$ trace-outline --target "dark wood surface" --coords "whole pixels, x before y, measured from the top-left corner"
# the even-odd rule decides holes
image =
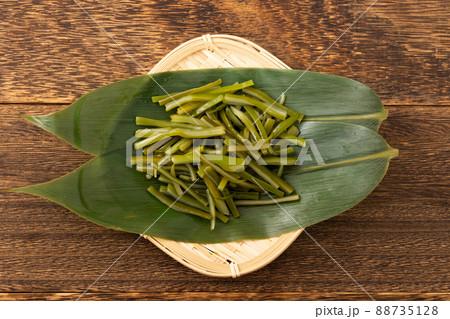
[[[447,1],[379,1],[311,70],[354,78],[370,86],[379,94],[391,114],[379,131],[392,146],[400,150],[400,156],[392,161],[386,177],[370,196],[348,212],[309,228],[310,234],[377,300],[450,300],[449,263],[450,218],[449,209],[450,104],[448,78],[450,16]],[[63,108],[83,94],[99,86],[144,73],[73,1],[2,1],[0,11],[0,190],[47,181],[69,172],[91,158],[48,133],[22,120],[18,115],[49,113]],[[244,37],[264,47],[294,68],[305,69],[367,8],[371,1],[313,1],[309,3],[286,1],[227,1],[164,1],[80,2],[105,29],[148,70],[174,47],[188,39],[208,33],[226,33]],[[0,300],[74,300],[136,239],[136,235],[109,230],[90,223],[58,205],[34,196],[1,192],[0,197]],[[303,234],[277,260],[257,272],[235,279],[220,279],[205,277],[182,266],[142,238],[82,299],[221,300],[367,300],[368,296],[308,237]]]

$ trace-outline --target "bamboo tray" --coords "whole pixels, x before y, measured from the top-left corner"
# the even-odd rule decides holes
[[[217,277],[237,277],[258,270],[271,262],[284,252],[299,235],[302,229],[282,235],[262,240],[251,240],[239,241],[216,244],[201,244],[178,242],[144,235],[143,237],[149,240],[167,254],[182,264],[202,274]],[[205,35],[186,42],[177,47],[156,64],[149,73],[153,73],[189,69],[237,67],[256,67],[290,69],[287,65],[259,46],[245,39],[229,35]]]

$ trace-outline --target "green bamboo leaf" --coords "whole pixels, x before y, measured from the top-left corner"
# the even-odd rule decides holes
[[[310,145],[310,152],[304,155],[304,165],[285,176],[287,180],[301,196],[301,201],[281,204],[282,209],[276,204],[263,207],[244,207],[240,208],[241,218],[231,219],[227,224],[217,223],[214,232],[209,231],[209,221],[193,216],[173,211],[153,197],[146,190],[149,185],[159,186],[157,181],[145,179],[144,175],[125,165],[125,149],[118,149],[95,158],[73,172],[61,178],[42,184],[22,188],[13,190],[42,196],[63,205],[86,219],[103,226],[123,231],[146,234],[178,241],[205,243],[212,243],[251,239],[267,238],[308,226],[334,216],[354,206],[368,195],[382,179],[388,167],[389,160],[397,155],[397,150],[390,148],[383,138],[374,131],[366,127],[330,121],[313,121],[300,124],[302,138],[314,141]],[[324,163],[319,165],[319,154]]]
[[[252,79],[257,87],[275,98],[279,97],[283,91],[290,87],[285,105],[306,115],[304,121],[315,121],[344,122],[366,126],[373,130],[377,130],[382,120],[386,118],[387,113],[378,97],[372,90],[360,83],[346,78],[319,73],[294,70],[232,68],[228,69],[211,69],[168,72],[151,75],[168,92],[178,92],[209,83],[221,77],[225,85]],[[150,97],[167,94],[148,76],[141,76],[113,83],[95,90],[85,95],[64,110],[52,114],[39,116],[25,116],[29,121],[58,136],[81,150],[94,155],[99,155],[123,147],[127,139],[132,136],[135,129],[134,118],[138,116],[168,120],[170,113],[166,113],[164,108],[153,102]],[[291,87],[292,83],[301,76],[301,78]]]

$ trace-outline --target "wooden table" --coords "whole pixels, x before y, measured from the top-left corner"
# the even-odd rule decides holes
[[[348,212],[309,228],[311,235],[377,300],[450,299],[449,266],[450,221],[449,216],[449,127],[450,113],[449,78],[450,14],[447,0],[405,1],[379,0],[310,70],[353,78],[366,84],[379,94],[390,114],[380,131],[391,145],[400,150],[400,156],[393,160],[385,178],[370,196]],[[18,118],[23,114],[44,114],[62,109],[86,92],[103,85],[145,73],[73,1],[9,1],[0,3],[0,190],[48,181],[71,171],[91,158],[48,133]],[[305,70],[373,1],[327,0],[295,3],[291,1],[128,1],[114,2],[81,0],[80,4],[147,70],[178,44],[206,33],[221,33],[241,36],[263,46],[293,68]],[[0,300],[23,299],[76,299],[138,236],[114,231],[90,223],[64,208],[41,198],[23,194],[0,193]],[[307,236],[301,235],[287,251],[275,261],[261,270],[237,279],[220,279],[205,277],[182,266],[145,240],[141,240],[93,286],[83,299],[182,299],[309,300],[322,299],[368,300],[368,296]]]

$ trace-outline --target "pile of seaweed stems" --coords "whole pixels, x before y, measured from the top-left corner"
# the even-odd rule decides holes
[[[170,115],[171,121],[164,121],[141,117],[136,118],[136,125],[147,127],[136,131],[135,137],[140,139],[133,146],[142,155],[131,157],[131,163],[138,171],[145,172],[148,179],[156,178],[164,184],[158,189],[152,186],[147,189],[150,193],[172,209],[211,220],[211,230],[215,229],[216,219],[226,223],[231,215],[236,218],[240,216],[237,207],[251,205],[265,205],[300,200],[300,195],[294,194],[294,188],[283,179],[283,168],[287,165],[296,165],[297,158],[289,155],[295,152],[292,146],[305,146],[305,139],[298,137],[300,133],[296,125],[303,119],[303,115],[285,106],[285,95],[283,94],[278,102],[262,91],[255,88],[252,80],[221,87],[222,81],[220,79],[211,83],[185,91],[153,97],[151,101],[165,107],[166,112],[176,113]]]

